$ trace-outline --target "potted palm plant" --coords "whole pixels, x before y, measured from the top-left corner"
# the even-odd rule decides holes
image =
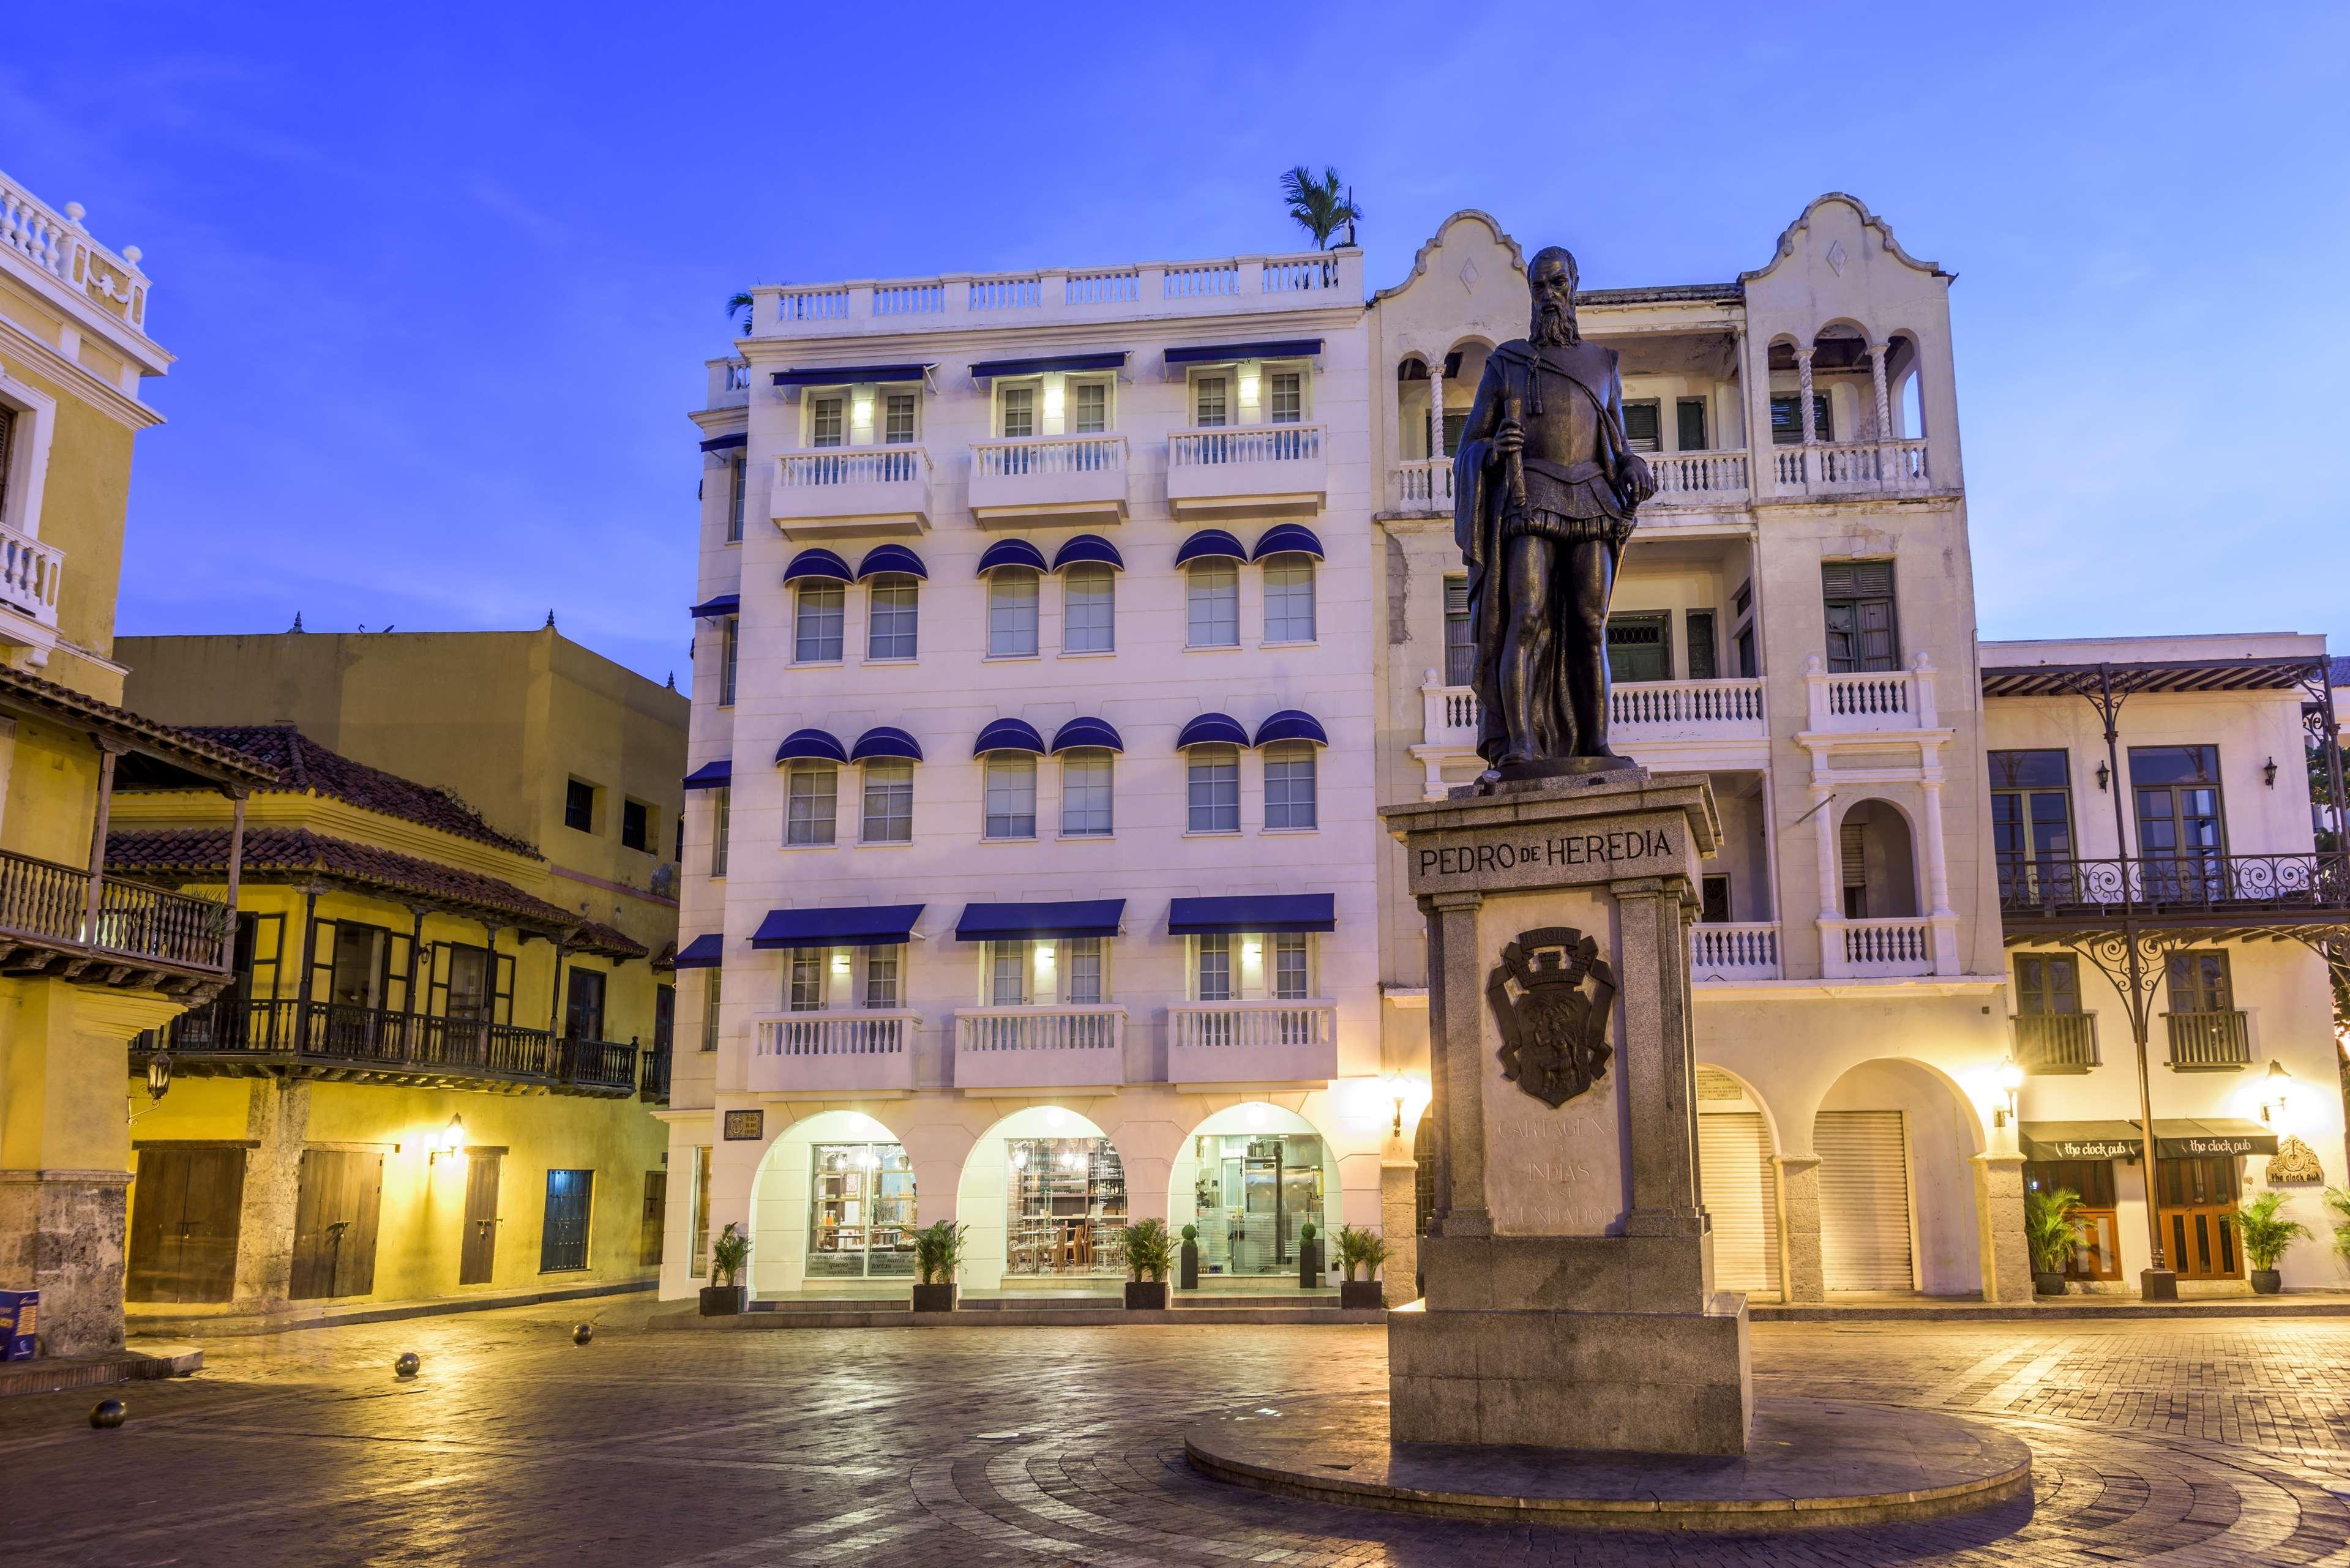
[[[1127,1229],[1124,1251],[1130,1278],[1124,1287],[1124,1304],[1129,1310],[1165,1310],[1169,1304],[1168,1273],[1171,1251],[1170,1233],[1163,1220],[1150,1219],[1135,1222]]]
[[[1344,1225],[1336,1235],[1336,1253],[1341,1272],[1340,1306],[1348,1309],[1375,1309],[1384,1307],[1383,1287],[1377,1277],[1389,1252],[1381,1235]],[[1355,1277],[1359,1267],[1365,1277],[1359,1281]]]
[[[2028,1191],[2025,1195],[2025,1238],[2032,1265],[2035,1293],[2058,1297],[2065,1293],[2065,1265],[2081,1239],[2080,1194],[2069,1189]]]
[[[912,1310],[917,1312],[952,1311],[956,1305],[958,1278],[968,1227],[951,1220],[942,1220],[912,1232],[919,1279],[912,1288]]]
[[[2234,1217],[2240,1241],[2251,1266],[2250,1278],[2254,1293],[2274,1294],[2281,1291],[2281,1277],[2276,1266],[2293,1241],[2314,1237],[2307,1225],[2282,1215],[2284,1194],[2272,1189],[2239,1205]]]
[[[2350,1264],[2350,1191],[2328,1187],[2324,1192],[2324,1201],[2335,1217],[2334,1221],[2332,1249],[2345,1264]]]
[[[1191,1292],[1198,1289],[1199,1265],[1198,1227],[1188,1223],[1181,1228],[1179,1283],[1181,1289]]]
[[[751,1249],[749,1238],[739,1231],[736,1222],[728,1222],[711,1248],[712,1278],[717,1282],[700,1290],[700,1314],[707,1316],[741,1314],[748,1311],[748,1285],[739,1282],[747,1265]]]
[[[1299,1284],[1301,1289],[1311,1290],[1322,1288],[1326,1272],[1319,1233],[1314,1222],[1306,1221],[1302,1225],[1299,1234]]]

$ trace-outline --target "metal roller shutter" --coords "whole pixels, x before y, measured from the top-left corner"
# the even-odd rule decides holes
[[[1718,1289],[1750,1292],[1780,1292],[1780,1245],[1776,1196],[1763,1118],[1758,1112],[1705,1113],[1699,1116],[1701,1197],[1713,1224],[1715,1274]]]
[[[1908,1292],[1915,1287],[1904,1114],[1898,1111],[1820,1112],[1815,1124],[1815,1147],[1821,1159],[1819,1173],[1825,1285],[1830,1291]]]

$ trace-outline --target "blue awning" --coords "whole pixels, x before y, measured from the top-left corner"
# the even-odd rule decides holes
[[[673,961],[673,967],[679,970],[719,967],[723,961],[723,934],[708,933],[695,938],[678,951]]]
[[[1230,932],[1326,932],[1335,929],[1334,895],[1323,894],[1179,898],[1170,900],[1169,930],[1171,935]]]
[[[897,544],[884,544],[875,547],[866,554],[857,569],[857,579],[860,581],[880,573],[897,573],[927,579],[927,570],[920,557],[909,547]]]
[[[1329,743],[1324,727],[1311,715],[1297,710],[1284,710],[1274,712],[1260,724],[1254,743],[1260,747],[1278,742],[1305,741],[1325,745]]]
[[[847,752],[836,736],[820,729],[804,728],[794,732],[785,739],[779,747],[775,759],[777,763],[796,760],[827,760],[845,763],[848,759]]]
[[[924,760],[919,742],[905,730],[891,726],[879,726],[867,731],[858,738],[850,753],[850,762],[861,762],[873,758],[893,758],[920,762]]]
[[[731,593],[718,596],[690,607],[689,615],[697,618],[727,617],[739,613],[740,595]]]
[[[1194,745],[1211,743],[1231,744],[1245,748],[1251,744],[1246,730],[1238,722],[1221,712],[1210,712],[1196,716],[1184,725],[1176,741],[1176,749],[1180,751]]]
[[[1166,364],[1216,363],[1245,359],[1275,359],[1310,358],[1321,354],[1323,339],[1295,339],[1186,346],[1167,348],[1164,357]]]
[[[1228,557],[1245,562],[1248,558],[1248,552],[1236,537],[1226,530],[1211,528],[1195,532],[1185,540],[1175,557],[1175,565],[1180,567],[1195,559]]]
[[[1049,570],[1045,557],[1035,545],[1020,538],[999,539],[989,545],[979,559],[975,575],[983,576],[995,569],[1007,566],[1028,566],[1041,573]]]
[[[1052,742],[1052,753],[1056,753],[1074,748],[1102,748],[1118,752],[1123,750],[1122,739],[1113,726],[1102,719],[1092,717],[1078,717],[1063,723],[1056,732]]]
[[[1260,561],[1274,554],[1297,553],[1309,555],[1318,560],[1324,558],[1325,553],[1317,536],[1306,526],[1293,523],[1275,525],[1258,539],[1252,558]]]
[[[700,447],[704,452],[743,448],[747,443],[747,432],[735,432],[719,436],[702,441]]]
[[[683,778],[683,788],[690,790],[728,787],[731,784],[732,764],[731,758],[722,758],[704,764]]]
[[[1018,718],[1001,718],[984,726],[974,742],[972,753],[975,757],[995,751],[1024,751],[1043,755],[1046,748],[1039,732],[1031,725]]]
[[[1056,572],[1070,565],[1083,563],[1102,563],[1119,570],[1124,568],[1122,556],[1111,542],[1097,535],[1081,534],[1073,536],[1062,545],[1054,556],[1052,569]]]
[[[827,908],[770,910],[750,940],[754,949],[801,949],[842,946],[896,946],[908,941],[924,904]]]
[[[1128,354],[1123,350],[1050,357],[973,362],[970,372],[974,380],[1057,372],[1076,372],[1122,369]]]
[[[967,903],[955,931],[956,940],[962,941],[1048,938],[1114,937],[1118,935],[1125,899],[1038,902]]]
[[[923,363],[799,368],[772,373],[773,386],[821,386],[868,383],[886,383],[921,380],[936,367],[935,362]]]
[[[787,567],[783,579],[786,584],[804,577],[817,577],[837,580],[845,584],[852,580],[852,572],[843,558],[829,549],[816,547],[803,550],[795,556]]]

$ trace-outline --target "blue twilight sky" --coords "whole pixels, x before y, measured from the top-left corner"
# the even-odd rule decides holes
[[[685,663],[702,361],[727,345],[721,302],[744,284],[1291,249],[1274,181],[1293,162],[1338,165],[1366,208],[1367,278],[1384,287],[1450,211],[1484,207],[1525,244],[1570,243],[1590,286],[1724,280],[1757,265],[1810,196],[1835,188],[1863,197],[1914,254],[1950,268],[1981,630],[1989,637],[2264,629],[2325,631],[2350,651],[2342,369],[2350,358],[2344,132],[2350,127],[2350,5],[1461,5],[1050,8],[544,5],[19,6],[0,63],[0,165],[55,205],[78,199],[102,241],[142,246],[155,286],[151,327],[180,363],[150,394],[170,423],[140,438],[120,621],[130,632],[312,629],[560,627],[656,679]]]

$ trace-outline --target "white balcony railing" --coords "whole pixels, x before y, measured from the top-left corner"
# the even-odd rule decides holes
[[[749,1087],[755,1091],[816,1091],[911,1090],[914,1085],[913,1044],[921,1021],[918,1013],[902,1010],[842,1010],[761,1015],[755,1019]]]
[[[1326,1000],[1262,999],[1175,1005],[1169,1009],[1169,1079],[1171,1084],[1326,1081],[1336,1075],[1336,1005]]]
[[[775,459],[771,516],[786,533],[912,526],[919,530],[929,526],[932,466],[927,449],[918,445],[886,445],[870,447],[816,449],[782,452]]]
[[[1301,300],[1361,299],[1361,252],[1345,251],[1231,257],[1073,271],[1055,269],[1008,275],[952,274],[931,277],[754,289],[752,333],[756,337],[830,335],[872,321],[889,327],[931,328],[970,314],[1019,312],[1024,319],[1085,321],[1174,303],[1186,314],[1242,314],[1294,308]]]
[[[1907,670],[1828,673],[1819,655],[1806,659],[1807,729],[1813,732],[1926,730],[1939,728],[1934,668],[1929,655],[1920,651]]]
[[[1314,512],[1320,510],[1327,495],[1326,431],[1322,425],[1275,424],[1180,431],[1170,434],[1168,483],[1169,504],[1180,514]]]
[[[1763,681],[1757,677],[1722,680],[1614,683],[1610,691],[1610,742],[1650,741],[1764,740],[1769,735]],[[1480,708],[1471,687],[1433,685],[1423,685],[1425,745],[1474,747],[1477,737]]]
[[[1421,510],[1450,511],[1454,498],[1453,464],[1450,458],[1415,460],[1399,463],[1391,470],[1394,503],[1399,510]]]
[[[1695,925],[1690,931],[1692,975],[1698,983],[1783,979],[1779,923],[1770,921]]]
[[[1170,469],[1295,463],[1321,461],[1324,429],[1321,425],[1283,424],[1185,431],[1170,434]]]
[[[1911,919],[1859,919],[1837,922],[1845,975],[1865,978],[1921,976],[1935,972],[1933,926],[1923,917]]]
[[[1923,492],[1930,487],[1926,441],[1919,439],[1878,441],[1783,446],[1773,448],[1774,472],[1779,491],[1817,495]]]
[[[969,1008],[956,1011],[955,1085],[963,1089],[1018,1088],[1070,1085],[1115,1085],[1124,1083],[1124,1046],[1127,1010],[1116,1004],[1071,1004]]]
[[[974,443],[968,504],[975,519],[983,524],[1028,518],[1075,520],[1093,515],[1115,521],[1126,516],[1128,494],[1129,451],[1126,437],[1116,433],[1075,436],[1009,438]]]
[[[1655,504],[1669,505],[1699,505],[1715,503],[1740,506],[1747,502],[1751,486],[1748,454],[1744,451],[1656,452],[1643,454],[1657,483]]]
[[[0,607],[14,610],[52,630],[57,626],[58,596],[64,552],[10,527],[0,525]]]
[[[80,204],[69,202],[62,213],[54,211],[26,189],[0,174],[0,248],[5,248],[143,334],[150,282],[139,269],[140,250],[127,246],[120,254],[92,239],[83,223]]]

